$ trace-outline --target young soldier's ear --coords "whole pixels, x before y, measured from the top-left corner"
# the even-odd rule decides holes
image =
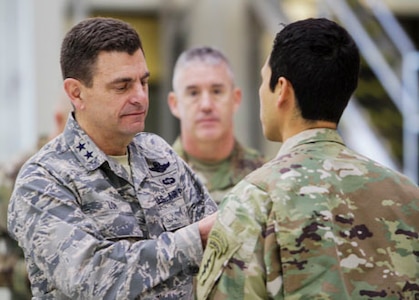
[[[275,90],[277,94],[278,92],[278,104],[277,102],[278,107],[285,105],[287,105],[292,101],[294,101],[294,93],[293,88],[291,82],[284,77],[280,77],[277,84]]]
[[[176,94],[172,91],[173,92],[169,92],[168,97],[167,99],[169,108],[171,112],[175,117],[179,118],[178,101]]]

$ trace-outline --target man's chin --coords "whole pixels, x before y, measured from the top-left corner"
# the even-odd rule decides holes
[[[221,135],[220,134],[218,131],[201,131],[198,135],[199,139],[202,141],[215,141],[219,139]]]
[[[144,131],[145,128],[144,123],[139,123],[137,124],[133,124],[128,127],[125,131],[127,134],[131,134],[134,135],[140,132]]]

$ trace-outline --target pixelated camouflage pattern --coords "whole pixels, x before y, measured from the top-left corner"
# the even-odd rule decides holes
[[[352,151],[345,146],[335,130],[325,129],[313,129],[301,133],[287,140],[282,146],[276,157],[241,181],[223,201],[219,207],[219,214],[208,241],[198,276],[197,299],[374,299],[419,299],[419,187],[406,177]]]
[[[202,256],[202,248],[197,221],[214,212],[217,208],[203,185],[184,162],[178,157],[169,145],[156,135],[148,133],[139,133],[128,146],[129,162],[132,172],[131,177],[121,165],[107,157],[80,128],[71,115],[64,132],[45,146],[23,166],[18,176],[8,211],[8,228],[11,235],[17,240],[24,251],[34,299],[189,299],[193,297],[192,278],[197,272]]]
[[[233,151],[230,157],[219,163],[211,164],[200,161],[188,155],[185,151],[181,142],[180,137],[178,137],[173,144],[173,148],[179,155],[183,159],[184,159],[204,183],[216,203],[219,204],[224,196],[241,180],[252,171],[262,166],[265,161],[265,159],[263,155],[255,149],[247,147],[244,147],[236,140]]]

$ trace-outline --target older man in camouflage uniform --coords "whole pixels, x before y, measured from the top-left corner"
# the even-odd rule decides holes
[[[271,140],[284,142],[276,157],[241,181],[223,201],[217,220],[210,235],[198,278],[198,299],[419,299],[418,231],[419,227],[419,188],[406,177],[354,152],[345,146],[336,129],[343,111],[356,87],[360,60],[358,49],[350,36],[342,27],[326,19],[307,19],[290,24],[277,34],[272,51],[261,71],[262,83],[259,91],[261,104],[261,118],[265,136]]]
[[[61,52],[61,64],[64,80],[64,88],[74,107],[74,112],[69,116],[64,132],[50,142],[24,164],[18,176],[8,210],[8,230],[24,250],[33,296],[37,299],[188,299],[193,298],[192,279],[198,270],[207,236],[214,220],[216,208],[205,187],[185,163],[166,142],[154,134],[142,133],[148,108],[148,70],[139,36],[131,26],[121,21],[109,18],[92,18],[81,21],[68,32],[63,42]]]
[[[189,165],[197,174],[204,183],[215,201],[219,204],[223,197],[236,184],[249,173],[264,164],[264,156],[256,150],[242,145],[237,140],[234,135],[233,117],[241,102],[242,98],[241,90],[235,85],[233,72],[229,62],[222,52],[212,47],[195,47],[187,50],[180,55],[175,65],[173,77],[173,91],[168,94],[168,103],[172,113],[180,120],[181,133],[172,146],[175,150]]]

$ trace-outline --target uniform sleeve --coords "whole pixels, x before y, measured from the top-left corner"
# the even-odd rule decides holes
[[[276,299],[282,287],[280,273],[279,254],[275,234],[275,225],[271,209],[272,203],[267,193],[255,186],[244,180],[239,183],[224,199],[219,209],[219,214],[208,241],[198,276],[197,299]]]
[[[150,240],[138,240],[138,237],[123,237],[119,240],[106,240],[96,228],[95,220],[83,212],[74,195],[44,168],[33,164],[26,167],[17,182],[8,211],[8,228],[11,235],[18,240],[27,257],[30,257],[28,269],[32,278],[47,277],[52,284],[37,280],[32,287],[34,293],[57,288],[69,297],[80,299],[87,299],[91,297],[117,299],[132,299],[182,272],[186,274],[195,274],[202,257],[202,246],[197,224],[188,225],[174,232],[164,232],[158,238]]]

